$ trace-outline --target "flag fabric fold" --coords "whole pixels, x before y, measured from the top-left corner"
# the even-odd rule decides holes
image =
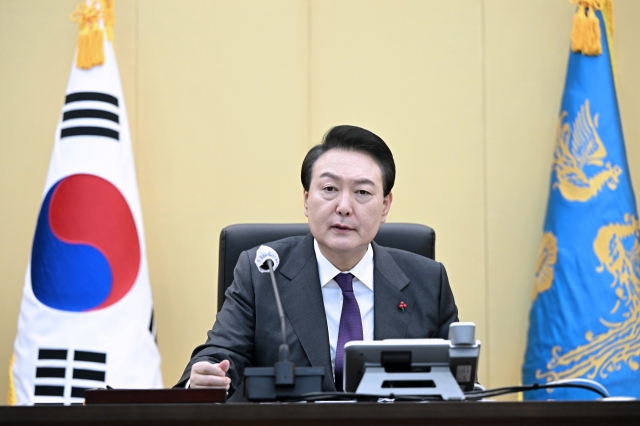
[[[159,353],[155,339],[152,298],[147,265],[143,225],[126,109],[116,60],[111,41],[101,35],[95,35],[101,42],[102,64],[89,67],[74,62],[55,136],[54,145],[25,280],[10,378],[10,394],[17,404],[82,403],[85,389],[109,386],[116,388],[162,388]],[[89,23],[80,20],[81,32],[104,30],[102,11],[114,2],[94,1],[83,4],[83,12],[93,17]],[[88,47],[79,41],[77,56]]]
[[[558,120],[547,209],[534,284],[527,347],[522,371],[524,384],[542,383],[573,378],[584,378],[594,380],[604,385],[612,396],[640,396],[640,231],[635,200],[628,168],[617,98],[611,47],[611,3],[607,1],[578,1],[578,14],[585,14],[575,19],[572,39],[587,27],[576,30],[575,23],[587,18],[592,22],[597,18],[599,42],[596,49],[592,38],[587,49],[574,46],[570,53],[564,93]],[[596,399],[598,394],[582,389],[555,389],[524,393],[524,399]],[[594,34],[579,35],[587,40]]]

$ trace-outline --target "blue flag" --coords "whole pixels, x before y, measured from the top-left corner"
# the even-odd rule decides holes
[[[640,235],[635,199],[630,179],[616,94],[611,47],[610,8],[595,11],[594,2],[582,2],[576,15],[580,19],[598,23],[595,27],[602,53],[585,55],[583,51],[570,53],[564,93],[558,121],[547,209],[535,280],[526,353],[523,368],[523,384],[543,383],[572,378],[592,379],[604,385],[612,396],[640,396]],[[555,389],[524,392],[524,399],[595,399],[599,394],[579,389]],[[574,17],[573,42],[576,30],[576,21]]]

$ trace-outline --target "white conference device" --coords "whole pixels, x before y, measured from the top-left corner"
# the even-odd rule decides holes
[[[386,397],[397,395],[431,396],[445,400],[465,400],[464,391],[473,389],[477,374],[477,368],[481,342],[475,339],[475,324],[470,322],[452,323],[449,332],[449,340],[441,339],[393,339],[378,341],[352,341],[345,344],[344,390],[348,392]]]

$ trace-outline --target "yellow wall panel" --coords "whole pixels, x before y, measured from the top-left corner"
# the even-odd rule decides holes
[[[571,27],[573,8],[562,2],[550,0],[538,3],[534,14],[525,2],[489,1],[485,2],[486,82],[487,221],[488,291],[489,361],[490,387],[518,384],[521,379],[520,372],[524,354],[535,265],[546,206],[558,111],[563,89],[569,50],[569,34]]]
[[[640,86],[638,78],[638,70],[640,70],[640,49],[638,49],[638,40],[639,32],[637,28],[637,20],[640,15],[640,3],[632,0],[615,0],[615,23],[614,46],[617,74],[617,92],[621,117],[626,145],[627,156],[633,185],[637,192],[640,188],[640,120],[637,119],[640,115]]]
[[[307,4],[299,1],[154,1],[140,1],[138,75],[139,97],[139,181],[146,227],[148,251],[165,385],[169,386],[178,380],[193,348],[204,341],[217,311],[217,269],[219,232],[225,225],[247,222],[304,222],[299,174],[300,165],[307,147]]]

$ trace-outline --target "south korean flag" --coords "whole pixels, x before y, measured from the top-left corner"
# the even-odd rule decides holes
[[[51,160],[36,225],[30,260],[27,268],[10,380],[10,393],[17,404],[66,404],[83,403],[85,389],[109,386],[115,388],[162,388],[159,351],[156,345],[152,298],[147,266],[144,232],[126,109],[112,44],[104,34],[106,17],[114,18],[106,8],[113,2],[89,1],[77,10],[81,29],[76,61],[72,69],[56,133]],[[81,56],[102,65],[81,64]]]

